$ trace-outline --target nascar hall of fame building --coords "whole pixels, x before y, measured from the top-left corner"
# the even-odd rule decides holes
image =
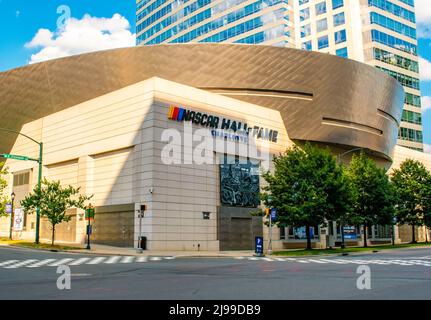
[[[146,236],[148,250],[253,250],[255,236],[263,236],[267,242],[268,229],[260,217],[250,214],[260,207],[258,195],[264,182],[260,175],[263,169],[271,169],[271,158],[295,144],[301,144],[308,141],[330,148],[343,162],[348,162],[354,150],[362,149],[379,164],[389,170],[408,158],[418,159],[431,169],[431,155],[396,145],[404,98],[403,88],[395,79],[368,65],[326,54],[279,47],[219,44],[188,44],[184,45],[159,45],[103,51],[44,62],[0,73],[0,127],[20,132],[44,144],[43,157],[43,177],[81,188],[83,194],[94,195],[91,201],[96,213],[92,238],[93,243],[127,247],[137,246],[139,235]],[[37,163],[7,159],[6,164],[9,170],[9,191],[16,194],[15,207],[19,209],[21,200],[36,186],[38,172]],[[57,227],[57,242],[84,243],[86,228],[84,212],[80,210],[68,210],[72,220]],[[0,137],[0,152],[38,158],[38,145],[21,135],[2,133]],[[305,229],[285,227],[273,229],[273,249],[304,247]],[[326,227],[314,226],[313,245],[318,248],[337,244],[341,238],[339,225],[333,224]],[[35,215],[24,215],[23,227],[13,233],[15,239],[35,239]],[[370,242],[390,242],[390,226],[373,226],[370,231]],[[361,244],[361,229],[346,230],[347,242]],[[395,230],[397,242],[410,241],[409,228],[400,227]],[[0,218],[0,236],[9,236],[9,218]],[[41,238],[50,239],[50,224],[42,218]],[[140,222],[139,211],[143,204],[148,207]],[[425,238],[425,230],[419,229],[419,238]]]

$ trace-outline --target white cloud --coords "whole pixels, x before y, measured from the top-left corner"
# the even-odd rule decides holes
[[[415,2],[416,12],[416,16],[418,31],[418,36],[422,38],[431,38],[431,8],[430,1],[428,0],[416,0]]]
[[[65,27],[54,32],[47,29],[39,29],[31,41],[25,45],[27,48],[40,50],[31,56],[30,63],[34,63],[67,56],[88,52],[124,47],[135,46],[135,35],[130,30],[130,24],[127,19],[119,14],[115,14],[110,18],[104,18],[92,17],[87,14],[81,19],[71,18]]]
[[[421,57],[419,57],[420,76],[421,80],[424,81],[431,81],[431,62]]]
[[[426,112],[424,111],[431,109],[431,96],[423,96],[421,99],[421,106],[422,112]]]

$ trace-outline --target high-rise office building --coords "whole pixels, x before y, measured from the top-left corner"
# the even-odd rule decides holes
[[[397,144],[423,151],[422,123],[420,99],[419,74],[414,0],[262,0],[254,1],[232,0],[138,0],[137,5],[137,44],[148,45],[161,43],[216,42],[258,44],[292,47],[332,54],[370,64],[394,77],[404,86],[406,94],[405,103]]]

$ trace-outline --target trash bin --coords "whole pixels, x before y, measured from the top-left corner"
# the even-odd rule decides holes
[[[145,237],[140,237],[140,242],[139,240],[140,247],[142,250],[146,250],[147,242],[147,238]]]

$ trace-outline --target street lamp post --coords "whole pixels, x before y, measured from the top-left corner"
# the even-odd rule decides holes
[[[357,151],[364,150],[364,148],[356,148],[351,150],[350,150],[341,154],[337,155],[337,163],[340,164],[341,164],[341,158],[346,155],[353,152]],[[341,231],[341,239],[342,237],[341,249],[344,249],[345,247],[345,242],[344,227],[344,223],[342,222],[340,227]]]
[[[13,191],[11,194],[11,198],[12,202],[11,205],[11,209],[12,213],[11,211],[10,228],[10,240],[12,240],[13,226],[14,210],[14,206],[15,194]]]
[[[40,191],[41,187],[42,174],[43,160],[43,143],[37,141],[29,136],[13,130],[2,128],[0,128],[1,131],[3,131],[16,134],[23,136],[28,139],[39,145],[39,158],[37,159],[33,159],[26,157],[18,157],[21,158],[16,160],[22,160],[27,161],[29,160],[38,162],[38,188]],[[39,245],[40,218],[40,207],[36,207],[36,222],[35,243]],[[2,155],[3,157],[6,155]]]

